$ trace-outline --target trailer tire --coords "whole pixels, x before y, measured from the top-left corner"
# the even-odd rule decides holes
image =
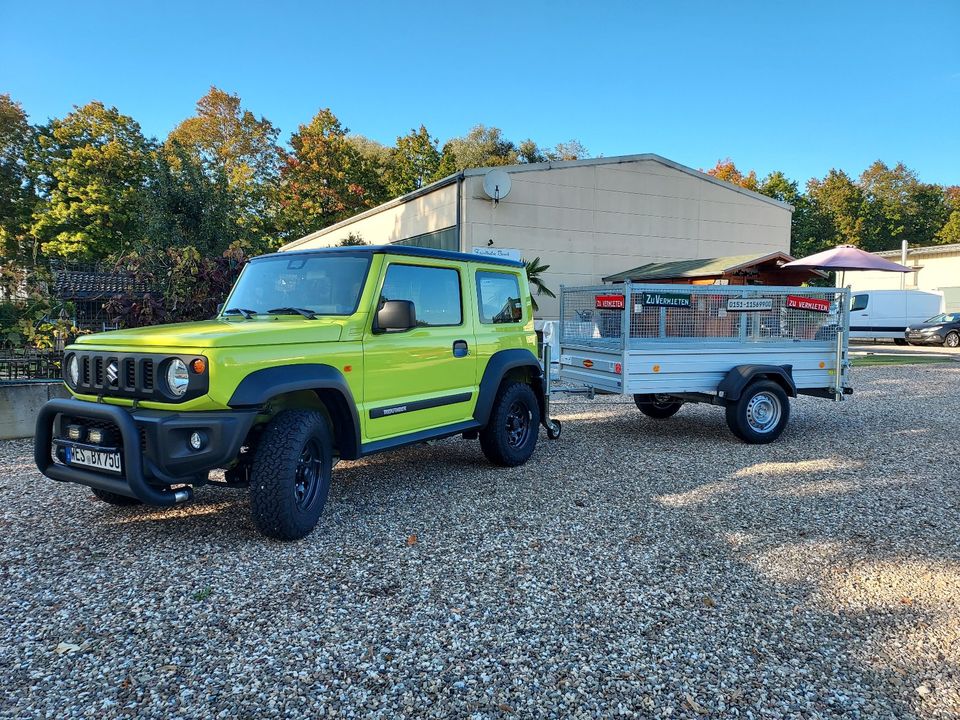
[[[746,387],[737,401],[726,406],[726,420],[731,431],[739,438],[748,444],[765,444],[776,440],[782,433],[789,419],[790,409],[788,396],[780,384],[774,381],[762,379],[755,381]]]
[[[253,520],[260,532],[269,537],[287,541],[301,539],[310,533],[316,525],[326,502],[332,473],[332,433],[328,422],[322,413],[312,410],[287,410],[277,415],[267,426],[256,449],[252,466],[249,493]]]
[[[99,500],[108,504],[120,507],[125,507],[141,505],[142,501],[136,498],[126,496],[95,488],[91,488],[92,494]]]
[[[540,421],[540,412],[537,397],[530,385],[522,382],[509,382],[501,386],[494,401],[487,425],[479,433],[481,449],[488,460],[495,465],[506,467],[519,466],[526,462],[535,450],[538,436]]]
[[[654,394],[634,394],[634,400],[637,407],[642,413],[651,418],[656,419],[668,419],[678,412],[684,402],[670,399],[670,396]]]

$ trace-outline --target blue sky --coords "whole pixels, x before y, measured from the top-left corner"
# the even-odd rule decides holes
[[[762,174],[778,168],[802,182],[838,167],[858,175],[872,160],[903,161],[927,181],[960,185],[960,3],[956,0],[904,2],[613,2],[414,3],[234,2],[32,2],[0,0],[0,89],[20,101],[35,123],[67,113],[74,106],[96,98],[139,120],[146,134],[161,137],[194,110],[195,101],[213,84],[240,95],[246,107],[278,124],[284,140],[321,107],[329,106],[349,129],[387,144],[422,122],[442,141],[465,132],[476,123],[499,126],[515,142],[531,136],[544,146],[577,137],[595,156],[655,152],[696,168],[707,168],[725,156]]]

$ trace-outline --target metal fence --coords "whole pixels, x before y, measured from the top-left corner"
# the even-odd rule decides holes
[[[0,346],[0,383],[39,380],[57,380],[61,379],[62,352],[58,351],[6,346]]]
[[[644,342],[666,341],[671,342],[697,341],[754,343],[771,342],[833,343],[839,328],[843,328],[843,318],[838,322],[839,299],[848,291],[830,288],[746,286],[635,285],[628,283],[621,285],[563,288],[561,293],[562,343],[584,342],[594,346],[622,347],[625,332],[631,341]]]

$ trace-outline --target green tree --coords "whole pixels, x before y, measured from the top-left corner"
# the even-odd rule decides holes
[[[944,226],[938,231],[935,237],[936,244],[949,244],[960,243],[960,210],[953,210]]]
[[[220,255],[235,242],[242,240],[244,234],[238,222],[233,196],[224,170],[206,162],[174,141],[158,156],[156,178],[151,195],[151,219],[149,237],[140,251],[148,256],[153,251],[170,247],[193,247],[205,255]]]
[[[144,219],[148,205],[146,188],[153,168],[151,143],[146,141],[136,121],[95,100],[40,129],[39,140],[44,200],[36,209],[32,231],[46,254],[76,260],[90,260],[123,254],[143,240],[145,228]]]
[[[873,251],[896,249],[904,239],[912,245],[925,245],[931,243],[937,233],[947,221],[949,213],[943,189],[939,186],[920,182],[914,172],[901,163],[891,168],[879,160],[863,172],[859,182],[864,198],[864,248]]]
[[[454,161],[456,170],[478,167],[499,166],[517,164],[519,160],[518,150],[514,144],[503,137],[502,130],[495,127],[487,127],[478,123],[465,137],[452,139],[449,143],[449,149]]]
[[[19,103],[13,101],[9,94],[0,94],[0,251],[5,259],[23,260],[30,256],[29,231],[32,210],[37,201],[27,160],[27,155],[35,140],[35,133]]]
[[[361,157],[362,167],[361,175],[364,179],[367,190],[367,205],[374,206],[389,200],[392,196],[388,189],[388,174],[392,158],[392,149],[376,141],[361,135],[353,134],[347,136],[348,142],[355,147]]]
[[[258,118],[249,110],[242,108],[240,97],[213,87],[197,102],[196,114],[180,123],[169,135],[163,149],[168,163],[175,169],[184,152],[190,155],[215,184],[225,177],[233,206],[230,219],[256,247],[265,248],[272,244],[276,232],[274,210],[280,170],[283,163],[283,152],[277,144],[279,130],[265,117]]]
[[[378,187],[378,179],[355,145],[349,141],[346,129],[329,109],[321,109],[309,124],[301,125],[290,141],[293,152],[289,155],[281,174],[280,199],[284,233],[288,239],[292,240],[341,220],[376,204],[380,198],[371,189]]]
[[[434,180],[440,167],[441,157],[436,138],[431,137],[425,126],[421,125],[418,129],[412,130],[406,135],[397,138],[396,144],[392,151],[387,172],[387,188],[391,196],[399,196],[418,189]]]
[[[865,205],[865,200],[861,188],[843,171],[831,169],[823,180],[811,179],[807,185],[807,193],[813,215],[811,225],[815,227],[818,241],[824,248],[844,244],[863,246]]]
[[[536,296],[545,295],[551,298],[556,298],[555,293],[548,287],[544,283],[541,276],[549,269],[550,265],[542,263],[540,257],[538,256],[531,261],[523,260],[529,285],[537,292],[531,294],[531,300],[534,311],[539,311],[539,306],[536,300]]]

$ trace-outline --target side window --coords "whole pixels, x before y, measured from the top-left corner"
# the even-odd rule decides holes
[[[482,271],[477,271],[476,276],[478,290],[479,310],[481,323],[514,323],[522,321],[522,310],[520,290],[517,276],[512,274]]]
[[[869,299],[869,294],[859,294],[853,296],[851,311],[863,310],[867,308]]]
[[[414,303],[417,322],[417,326],[454,326],[462,324],[462,306],[459,273],[456,269],[397,264],[391,264],[387,270],[381,293],[381,300],[408,300]]]

